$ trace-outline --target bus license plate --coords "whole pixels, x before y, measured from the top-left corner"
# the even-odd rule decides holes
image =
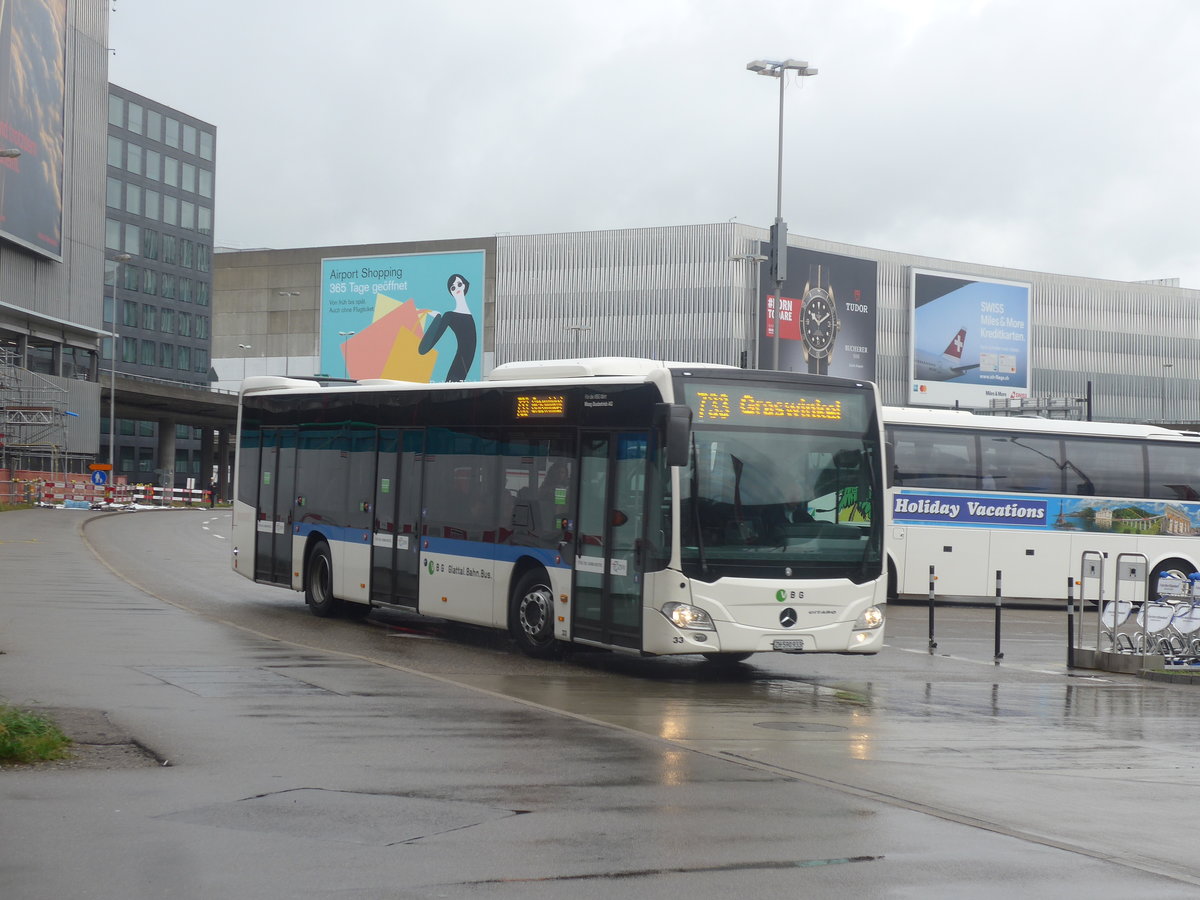
[[[773,650],[788,653],[800,653],[805,651],[804,639],[777,639],[773,641]]]

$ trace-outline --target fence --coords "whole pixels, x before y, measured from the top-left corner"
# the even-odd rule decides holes
[[[163,488],[152,485],[136,485],[122,484],[107,486],[97,486],[89,481],[46,481],[40,483],[36,499],[45,505],[68,505],[85,504],[89,506],[128,505],[132,504],[201,506],[210,503],[210,492],[198,489],[172,488]]]

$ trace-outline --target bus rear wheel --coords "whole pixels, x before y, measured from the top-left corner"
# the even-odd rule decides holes
[[[1187,581],[1189,575],[1193,574],[1197,571],[1194,566],[1182,559],[1174,558],[1165,560],[1154,569],[1147,580],[1147,601],[1154,602],[1158,597],[1158,580],[1161,573],[1166,573],[1171,576]]]
[[[335,615],[341,603],[334,596],[332,590],[332,565],[330,548],[326,542],[322,541],[315,545],[309,557],[305,573],[305,601],[314,615],[324,618]]]
[[[527,655],[536,658],[552,658],[558,655],[559,647],[553,633],[554,610],[553,595],[548,578],[543,570],[535,569],[524,574],[517,582],[510,601],[509,630],[519,649]]]

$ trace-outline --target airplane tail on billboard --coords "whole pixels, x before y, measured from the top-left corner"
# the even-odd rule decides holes
[[[952,339],[950,343],[944,351],[945,356],[953,358],[957,360],[961,360],[963,348],[965,344],[965,339],[967,333],[965,329],[960,329]]]

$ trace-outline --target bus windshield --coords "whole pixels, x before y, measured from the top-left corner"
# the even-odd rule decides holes
[[[797,578],[848,578],[858,582],[877,577],[881,566],[881,529],[874,500],[878,492],[878,443],[869,439],[873,410],[869,394],[821,388],[813,406],[812,389],[804,385],[810,396],[785,408],[806,409],[813,417],[781,415],[777,410],[778,396],[765,400],[759,387],[752,398],[734,386],[688,385],[694,415],[689,466],[681,470],[680,497],[681,552],[685,574],[708,582],[727,575],[768,576],[788,570]],[[785,391],[795,396],[796,388],[789,386]],[[771,395],[785,390],[772,388]]]

